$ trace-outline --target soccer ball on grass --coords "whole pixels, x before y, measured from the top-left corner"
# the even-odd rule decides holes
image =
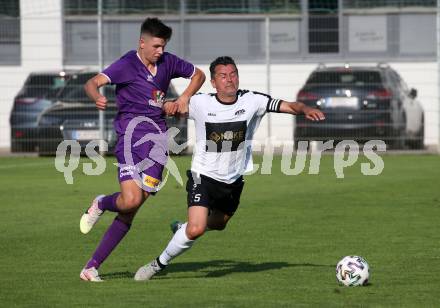
[[[340,260],[336,266],[336,277],[338,281],[341,285],[350,286],[358,286],[367,285],[369,278],[369,268],[368,264],[364,258],[359,256],[347,256]]]

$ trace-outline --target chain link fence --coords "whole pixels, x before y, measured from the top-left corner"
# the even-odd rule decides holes
[[[174,29],[167,50],[187,59],[203,69],[208,76],[208,64],[217,56],[228,55],[237,60],[242,88],[264,92],[289,101],[298,100],[323,110],[327,115],[327,121],[318,127],[299,117],[271,114],[266,117],[255,137],[262,143],[269,138],[282,142],[349,139],[361,142],[372,139],[380,139],[397,149],[439,149],[439,139],[438,44],[437,1],[381,0],[355,1],[270,0],[212,1],[189,0],[159,1],[121,0],[102,1],[102,35],[98,36],[98,0],[72,0],[12,1],[0,0],[0,88],[0,147],[16,152],[31,151],[44,155],[55,153],[57,144],[64,139],[77,139],[83,145],[100,137],[98,114],[83,92],[82,86],[86,79],[99,71],[99,41],[103,45],[102,62],[107,65],[138,44],[140,23],[148,16],[157,16]],[[111,148],[115,141],[112,120],[117,111],[114,105],[104,114],[104,137]],[[171,126],[177,126],[181,131],[178,142],[194,142],[193,126],[183,121],[169,120]],[[185,88],[185,81],[175,80],[168,96],[176,96]],[[110,87],[104,90],[114,102],[113,91]],[[207,81],[201,91],[213,92]]]

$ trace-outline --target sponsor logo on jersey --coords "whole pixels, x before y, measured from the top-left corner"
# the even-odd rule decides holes
[[[216,116],[216,114],[214,113],[209,112],[208,115],[209,116]]]
[[[245,113],[245,109],[241,109],[237,111],[235,113],[236,117],[237,116]]]
[[[130,176],[134,175],[135,171],[136,171],[136,167],[131,165],[127,165],[127,166],[120,167],[119,176],[119,177]]]
[[[207,152],[216,152],[233,151],[237,151],[241,143],[245,141],[247,125],[247,121],[234,121],[236,122],[213,123],[205,122],[206,132],[206,138],[207,142],[206,149]]]
[[[160,182],[161,181],[157,179],[148,175],[144,175],[143,180],[143,184],[148,187],[152,188],[156,188]]]
[[[147,80],[148,82],[152,82],[153,80],[153,76],[150,74],[147,75]]]
[[[152,93],[152,99],[149,100],[149,104],[157,107],[162,108],[164,102],[165,94],[165,93],[159,90],[153,90]]]
[[[234,132],[230,131],[227,131],[223,133],[223,137],[225,141],[226,140],[232,141],[234,138]],[[239,136],[244,132],[240,131],[238,132],[236,132],[235,136],[237,140],[242,137]]]
[[[220,135],[217,133],[216,132],[212,132],[209,136],[209,140],[211,140],[217,143],[221,140],[221,135]]]
[[[227,131],[223,133],[212,132],[209,136],[210,138],[208,139],[218,143],[222,141],[243,141],[244,139],[244,131],[237,131],[235,132],[231,131]]]

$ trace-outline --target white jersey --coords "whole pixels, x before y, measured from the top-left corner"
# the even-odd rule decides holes
[[[191,170],[197,174],[201,174],[225,183],[232,183],[245,173],[251,171],[253,167],[251,145],[254,133],[258,127],[262,118],[266,112],[279,112],[281,99],[272,99],[269,95],[245,90],[238,90],[236,102],[232,103],[222,103],[215,94],[196,94],[191,98],[189,108],[189,118],[194,120],[196,131],[196,143],[192,161]]]

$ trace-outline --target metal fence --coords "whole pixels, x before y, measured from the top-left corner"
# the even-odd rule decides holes
[[[439,146],[440,134],[438,76],[438,16],[437,1],[381,0],[358,1],[354,0],[323,1],[301,0],[252,0],[230,1],[171,0],[165,1],[117,0],[108,1],[84,0],[0,1],[0,85],[3,92],[0,98],[0,147],[10,147],[12,151],[38,151],[42,154],[52,154],[59,140],[74,138],[85,144],[90,140],[99,138],[97,132],[99,125],[98,114],[84,95],[82,88],[83,79],[118,58],[137,44],[140,24],[146,16],[158,16],[173,28],[173,37],[167,46],[169,51],[189,60],[207,71],[210,61],[220,55],[231,55],[239,65],[242,87],[269,93],[273,96],[292,101],[297,99],[325,111],[328,116],[326,124],[316,127],[299,117],[294,120],[281,115],[268,115],[262,123],[256,138],[263,142],[265,138],[278,138],[284,141],[342,139],[352,139],[361,142],[372,139],[383,139],[393,148],[408,149],[435,148]],[[110,125],[117,109],[110,109],[101,119],[104,126],[104,137],[110,144],[114,143],[114,133]],[[186,122],[169,122],[182,128],[181,142],[187,140]],[[184,83],[176,81],[174,85],[177,93],[183,89]],[[193,132],[190,123],[188,137],[192,143]],[[202,91],[213,91],[207,82]],[[62,103],[64,110],[55,110]]]
[[[235,1],[237,5],[228,7],[213,5],[214,1],[198,1],[199,6],[192,0],[186,5],[179,6],[163,3],[161,8],[155,6],[149,14],[164,13],[163,17],[174,30],[174,39],[170,42],[169,49],[195,62],[203,63],[210,60],[213,54],[228,52],[242,63],[265,63],[265,18],[270,17],[271,62],[288,63],[349,60],[354,61],[388,61],[397,59],[403,61],[436,61],[436,14],[431,0],[419,6],[380,6],[371,8],[365,5],[368,1],[318,1],[313,6],[311,1],[278,1],[286,4],[271,7],[264,1],[260,6],[255,5],[246,7]],[[94,64],[97,60],[97,40],[92,38],[97,38],[96,15],[78,15],[85,8],[71,9],[66,10],[65,21],[65,64]],[[103,8],[103,30],[105,49],[104,60],[110,61],[132,46],[137,37],[139,24],[145,16],[139,8],[128,9],[125,5],[117,9],[111,7]],[[150,2],[139,2],[145,6]]]

